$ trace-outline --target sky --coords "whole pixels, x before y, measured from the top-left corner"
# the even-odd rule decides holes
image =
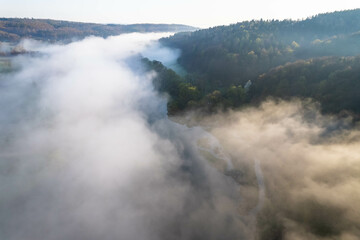
[[[45,18],[86,22],[109,23],[120,23],[124,24],[135,23],[172,23],[185,24],[200,27],[208,27],[220,25],[225,25],[245,20],[258,19],[302,19],[319,13],[358,8],[360,7],[360,2],[356,0],[328,1],[304,0],[300,1],[278,0],[253,0],[249,1],[239,0],[160,0],[81,0],[0,0],[0,17],[7,17]]]

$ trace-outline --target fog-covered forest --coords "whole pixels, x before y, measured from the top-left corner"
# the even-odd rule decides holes
[[[321,14],[298,20],[253,20],[203,29],[177,24],[99,24],[23,18],[0,18],[0,240],[224,240],[360,240],[360,71],[360,9]],[[152,3],[145,6],[147,12]]]

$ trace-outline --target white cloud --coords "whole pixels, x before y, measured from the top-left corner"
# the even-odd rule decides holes
[[[157,34],[130,34],[106,39],[90,38],[66,45],[56,46],[51,45],[43,46],[30,42],[23,43],[28,47],[38,51],[39,55],[17,57],[15,61],[19,71],[8,75],[3,75],[0,90],[0,104],[2,111],[0,122],[0,179],[1,185],[0,203],[0,238],[8,240],[29,239],[134,239],[191,239],[195,237],[224,236],[238,236],[244,234],[236,214],[236,203],[228,193],[233,193],[221,174],[208,168],[194,148],[192,130],[169,121],[164,111],[149,121],[153,113],[166,108],[166,101],[158,97],[151,84],[151,75],[141,71],[135,72],[129,65],[126,59],[145,50],[150,41],[162,36]],[[235,218],[230,224],[224,219]],[[213,188],[219,188],[215,193]]]

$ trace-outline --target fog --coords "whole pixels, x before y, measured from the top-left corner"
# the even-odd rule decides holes
[[[319,106],[311,101],[294,100],[290,102],[278,101],[268,101],[263,103],[257,108],[253,107],[225,114],[219,114],[210,118],[204,118],[202,124],[210,129],[212,134],[219,139],[223,146],[225,151],[229,153],[235,168],[242,170],[238,181],[243,183],[240,188],[244,201],[239,205],[246,207],[247,203],[259,199],[258,187],[251,183],[255,177],[256,165],[260,164],[265,184],[265,197],[264,204],[257,216],[257,228],[259,239],[359,239],[360,233],[360,171],[360,132],[357,126],[353,125],[351,119],[339,119],[333,116],[322,116],[319,112]]]
[[[140,55],[173,64],[180,53],[175,50],[164,48],[156,40],[165,34],[128,34],[106,39],[92,37],[66,45],[48,45],[31,41],[22,42],[23,46],[34,53],[11,58],[14,71],[0,74],[0,238],[5,240],[124,239],[130,240],[175,239],[355,239],[360,235],[360,191],[360,133],[350,120],[320,115],[317,105],[301,101],[283,102],[267,101],[260,106],[198,118],[194,128],[168,120],[165,97],[157,93],[152,84],[153,72],[145,72],[133,57]],[[185,115],[186,120],[194,118],[190,113]]]
[[[167,120],[166,112],[166,100],[154,91],[151,80],[155,73],[132,69],[129,60],[132,56],[148,51],[149,46],[156,50],[151,44],[162,34],[130,34],[106,39],[91,38],[65,45],[43,45],[36,42],[26,41],[23,46],[37,54],[18,56],[11,61],[16,71],[1,75],[0,100],[1,113],[0,122],[0,156],[1,160],[0,185],[0,238],[12,240],[65,239],[216,239],[222,237],[243,237],[246,233],[246,229],[234,210],[238,201],[236,193],[237,186],[207,164],[197,152],[193,130]]]

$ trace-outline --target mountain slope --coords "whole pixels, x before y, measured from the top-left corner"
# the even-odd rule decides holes
[[[186,33],[178,33],[171,37],[162,39],[163,43],[172,47],[179,48],[182,52],[179,62],[189,73],[195,75],[194,79],[200,88],[207,92],[222,88],[245,83],[250,79],[254,79],[259,75],[266,72],[274,67],[301,59],[326,56],[344,56],[360,54],[360,9],[316,15],[311,18],[299,21],[286,20],[282,21],[275,20],[267,21],[247,21],[227,26],[222,26]]]

